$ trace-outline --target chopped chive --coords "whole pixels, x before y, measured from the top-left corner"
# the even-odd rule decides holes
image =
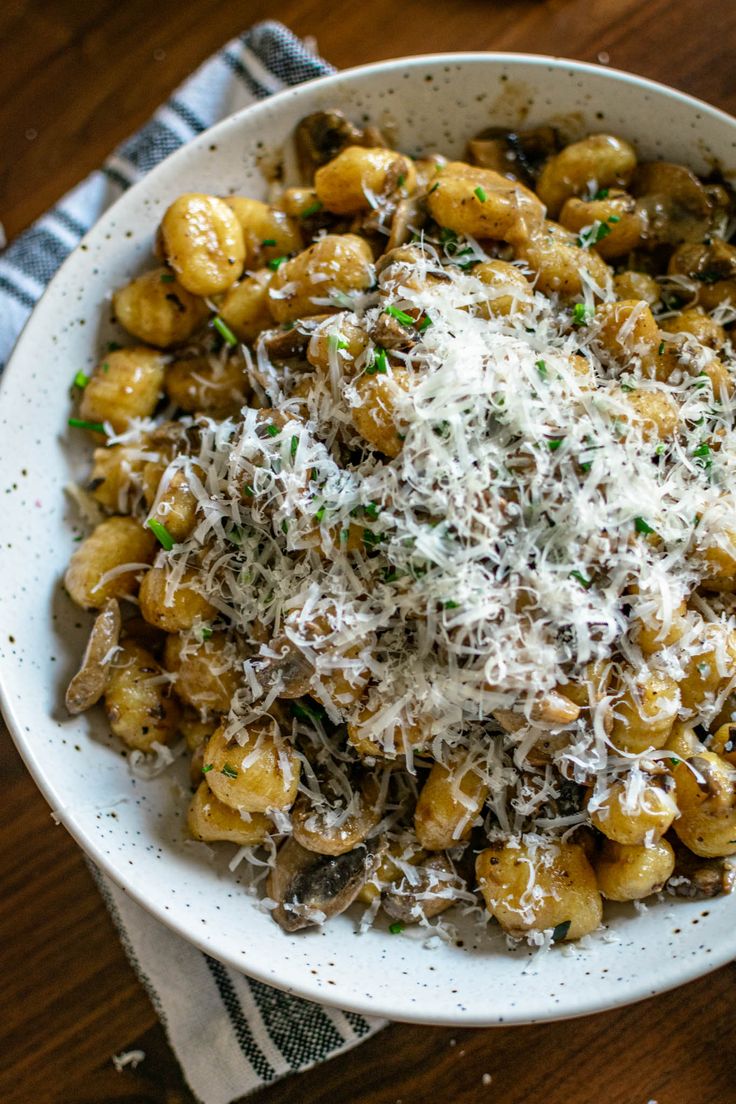
[[[698,463],[706,470],[712,466],[711,451],[709,446],[707,443],[703,443],[694,450],[692,454]]]
[[[552,942],[558,942],[565,939],[571,926],[571,920],[566,920],[556,925],[553,930],[552,937]]]
[[[213,769],[213,765],[214,764],[210,763],[202,766],[202,774],[205,774],[209,772]]]
[[[405,925],[403,921],[397,921],[390,924],[388,929],[391,934],[401,934],[405,929]]]
[[[160,283],[173,283],[175,280],[175,275],[171,273],[163,273],[160,277]]]
[[[342,338],[336,333],[328,335],[328,345],[331,350],[345,350],[349,348],[349,343]]]
[[[110,368],[109,362],[106,361],[102,363],[101,368],[102,372],[106,374],[109,372],[109,368]]]
[[[102,423],[89,421],[82,419],[71,417],[68,420],[68,426],[75,428],[85,429],[105,435],[106,435],[106,431],[105,427]]]
[[[291,708],[293,715],[302,720],[312,721],[320,723],[325,719],[326,713],[319,707],[311,703],[307,705],[299,702],[291,702]]]
[[[412,316],[396,307],[391,305],[385,309],[386,313],[394,318],[404,325],[414,325],[415,320]]]
[[[457,242],[457,236],[456,232],[446,227],[441,229],[440,234],[440,241],[444,244],[453,243]]]
[[[364,514],[373,520],[377,519],[379,512],[379,508],[374,501],[363,507]]]
[[[599,190],[593,195],[593,200],[603,200],[609,197],[609,188],[604,188]]]
[[[401,189],[404,185],[405,181],[405,174],[401,173],[403,174],[400,174],[397,180],[397,187]]]
[[[220,772],[227,777],[231,779],[234,779],[238,777],[238,770],[234,767],[228,763],[225,763]]]
[[[280,428],[270,423],[266,428],[267,434],[271,437],[277,436],[281,432]]]
[[[455,609],[459,608],[459,603],[452,600],[448,600],[443,603],[443,608],[448,610]]]
[[[548,371],[546,363],[542,358],[535,363],[535,366],[541,379],[548,379]]]
[[[664,354],[665,348],[665,342],[663,341],[659,343],[658,351],[658,355],[662,356]]]
[[[287,261],[288,257],[284,256],[274,258],[270,259],[267,263],[269,268],[273,270],[273,271],[277,271],[282,264]]]
[[[589,472],[592,466],[592,461],[585,461],[580,464],[581,470],[586,473]]]
[[[299,443],[299,439],[298,435],[293,435],[291,439],[290,448],[290,454],[293,459],[296,455]]]
[[[217,315],[212,318],[212,326],[220,335],[228,346],[237,346],[238,340],[234,333],[224,321],[224,320]]]
[[[386,351],[381,346],[376,346],[373,362],[366,368],[367,375],[372,375],[377,373],[382,374],[387,374],[388,363]]]
[[[671,766],[675,766],[679,765],[680,760],[677,758],[671,758],[670,757],[669,762]]]
[[[429,189],[427,194],[431,194],[438,189],[440,185],[440,181],[436,181]]]
[[[341,542],[347,542],[349,538],[350,533],[348,528],[343,528],[340,533],[340,538]]]
[[[382,541],[383,537],[379,534],[374,533],[371,529],[363,529],[363,541],[366,546],[374,547]]]
[[[323,505],[317,510],[315,514],[315,518],[317,522],[321,524],[325,514],[326,507]]]
[[[310,217],[318,213],[323,209],[322,201],[316,200],[302,211],[299,217],[305,219]]]
[[[84,389],[89,382],[90,378],[87,374],[79,370],[75,375],[73,381],[73,385],[80,389]]]
[[[272,247],[277,245],[276,239],[268,238],[270,239],[265,239],[261,241],[261,247]]]
[[[281,528],[284,533],[288,533],[288,526],[289,524],[288,519],[284,519],[281,524]]]
[[[570,577],[575,579],[587,590],[592,584],[592,580],[583,575],[580,571],[574,570],[570,572]]]
[[[636,531],[643,534],[650,534],[656,531],[641,517],[634,517],[634,523]]]
[[[616,215],[612,215],[608,217],[607,222],[610,224],[617,224],[620,220],[620,216]]]
[[[594,309],[582,303],[579,303],[574,306],[572,314],[573,325],[584,325],[593,317]]]
[[[478,199],[482,203],[486,202],[487,198],[487,194],[485,190],[480,185],[474,189],[474,194]]]
[[[169,551],[174,547],[175,541],[165,525],[154,518],[149,518],[146,523],[148,527],[165,550]]]
[[[213,635],[213,630],[206,626],[201,627],[201,639],[204,641],[211,639]]]
[[[417,328],[420,333],[424,332],[433,324],[432,319],[428,316],[426,316]]]
[[[563,443],[564,438],[555,438],[547,440],[547,446],[550,451],[557,451]]]
[[[254,490],[251,484],[244,484],[244,490],[245,494],[249,497],[254,497]]]

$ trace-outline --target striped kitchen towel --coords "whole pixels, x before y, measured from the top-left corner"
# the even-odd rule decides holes
[[[149,994],[192,1091],[205,1104],[228,1104],[289,1072],[301,1070],[344,1051],[384,1026],[385,1022],[327,1008],[285,994],[228,969],[164,928],[97,871],[93,872],[115,922],[128,957]],[[29,312],[62,261],[111,202],[151,168],[192,137],[228,114],[283,88],[329,73],[332,69],[279,23],[259,23],[203,65],[170,99],[138,134],[118,148],[99,171],[93,173],[0,254],[0,368],[5,362]]]

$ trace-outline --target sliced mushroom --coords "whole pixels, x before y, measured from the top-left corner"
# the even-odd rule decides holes
[[[336,856],[348,852],[364,841],[377,826],[381,818],[383,810],[380,800],[381,786],[374,776],[366,775],[354,790],[350,799],[343,793],[330,804],[326,799],[323,804],[315,806],[311,799],[303,795],[299,797],[291,813],[293,836],[302,847],[317,853]]]
[[[413,924],[440,914],[457,902],[457,890],[465,888],[462,880],[445,854],[435,854],[413,867],[417,879],[404,876],[401,881],[382,892],[381,903],[384,910],[391,918]]]
[[[336,157],[345,146],[363,144],[363,132],[356,127],[339,111],[322,111],[313,113],[303,118],[297,126],[295,132],[295,142],[300,171],[305,181],[311,183],[316,169]]]
[[[266,693],[278,684],[280,698],[291,699],[303,697],[309,693],[314,672],[313,666],[295,644],[285,636],[279,636],[272,641],[268,649],[276,655],[257,656],[251,662],[256,679]]]
[[[266,890],[269,897],[278,903],[271,913],[274,919],[286,932],[293,932],[324,921],[345,911],[354,900],[373,869],[377,859],[377,848],[365,844],[338,856],[321,855],[304,848],[291,836],[281,847],[267,881]]]
[[[334,316],[323,314],[306,317],[300,320],[289,330],[269,330],[259,335],[257,345],[263,348],[271,361],[278,364],[298,357],[303,358],[312,335],[319,324]]]
[[[704,859],[693,854],[676,839],[671,840],[676,856],[675,872],[666,887],[678,896],[691,898],[710,897],[731,893],[736,885],[736,864],[733,858]]]
[[[384,312],[380,314],[370,332],[370,336],[375,343],[385,349],[408,351],[417,343],[417,336],[413,329],[405,325],[393,316]]]
[[[409,242],[413,233],[418,233],[426,219],[426,213],[423,209],[421,202],[415,197],[401,199],[397,204],[391,223],[391,230],[386,248],[388,252]]]
[[[472,164],[492,169],[513,180],[517,180],[527,185],[533,184],[543,163],[561,147],[556,129],[547,125],[525,131],[510,131],[496,127],[488,128],[468,143],[468,158]]]
[[[72,714],[78,714],[90,708],[99,701],[106,689],[109,677],[111,661],[117,648],[121,629],[121,617],[117,599],[109,599],[98,613],[91,630],[80,668],[70,682],[65,695],[66,709]]]
[[[639,165],[634,175],[630,190],[639,200],[638,206],[647,216],[646,242],[650,247],[665,244],[676,245],[682,242],[700,242],[711,230],[715,207],[706,188],[691,170],[682,165],[661,161]]]

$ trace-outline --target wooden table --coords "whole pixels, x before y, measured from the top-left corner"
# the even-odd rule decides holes
[[[331,5],[330,10],[312,0],[187,0],[6,0],[0,10],[0,218],[12,238],[140,124],[176,84],[224,41],[260,18],[279,18],[298,34],[316,36],[322,54],[340,67],[400,54],[471,48],[541,52],[603,62],[660,79],[736,113],[733,59],[736,48],[736,2],[730,0],[580,0],[443,0],[410,0]],[[0,963],[3,1013],[0,1022],[0,1101],[4,1104],[179,1104],[192,1101],[151,1007],[131,971],[78,850],[62,829],[56,827],[4,731],[0,736],[2,850],[0,854]],[[649,1104],[736,1104],[736,1060],[729,1029],[734,965],[679,990],[619,1012],[566,1023],[522,1028],[460,1031],[396,1025],[347,1055],[259,1093],[257,1104],[333,1104],[422,1104],[432,1098],[451,1104]],[[115,1072],[110,1055],[132,1047],[145,1050],[146,1060],[136,1071]]]

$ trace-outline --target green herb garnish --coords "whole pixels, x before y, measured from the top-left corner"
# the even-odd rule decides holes
[[[563,444],[564,438],[555,438],[547,440],[547,446],[549,450],[553,452],[558,450],[561,446]]]
[[[379,514],[379,509],[378,505],[374,502],[370,502],[369,504],[363,507],[363,513],[372,520],[376,520]]]
[[[372,530],[364,529],[362,535],[364,544],[369,547],[374,547],[383,540],[383,535],[374,533]]]
[[[390,924],[388,929],[391,934],[401,934],[405,929],[405,925],[403,921],[397,921]]]
[[[570,571],[570,576],[580,583],[585,589],[589,589],[592,584],[592,580],[583,575],[580,571],[576,570]]]
[[[656,531],[641,517],[634,517],[634,525],[637,532],[644,534],[650,534]]]
[[[407,326],[414,325],[415,319],[407,313],[392,305],[391,305],[384,309],[386,313],[397,320],[402,324]]]
[[[71,417],[68,420],[68,426],[75,428],[85,429],[105,435],[106,435],[106,431],[105,427],[102,423],[89,421],[82,419]]]
[[[291,702],[291,708],[293,715],[302,720],[310,721],[320,723],[324,721],[326,714],[321,708],[314,704],[305,704],[298,702]]]
[[[232,347],[238,345],[238,339],[230,328],[219,315],[215,315],[212,320],[212,326],[220,335],[226,344]]]
[[[609,195],[609,188],[604,188],[598,190],[592,197],[594,201],[599,200],[605,200]]]
[[[552,940],[554,943],[564,940],[568,933],[571,926],[571,920],[567,920],[560,923],[554,927],[552,935]]]
[[[432,319],[427,315],[423,320],[417,327],[418,331],[421,333],[425,332],[432,324]]]
[[[366,374],[371,375],[378,373],[381,374],[387,374],[388,364],[386,350],[379,346],[376,346],[372,363],[366,367]]]
[[[665,348],[665,342],[663,341],[659,343],[658,351],[658,355],[662,356],[664,354]]]
[[[268,238],[270,239],[265,239],[261,241],[261,247],[272,247],[277,245],[276,239]]]
[[[541,379],[546,380],[548,377],[548,371],[546,363],[542,358],[535,363],[535,366]]]
[[[481,203],[486,202],[487,198],[487,194],[485,190],[480,185],[474,189],[474,194]]]
[[[277,436],[281,432],[280,428],[273,424],[269,424],[266,428],[267,436],[273,437]]]
[[[593,308],[580,303],[574,305],[572,315],[572,320],[574,325],[578,326],[586,324],[594,316],[594,308]]]
[[[202,626],[200,632],[201,637],[202,641],[206,641],[212,638],[213,634],[213,630],[207,626]]]
[[[90,378],[87,374],[79,370],[75,375],[73,381],[73,385],[80,389],[84,389],[89,382]]]
[[[298,435],[293,435],[291,439],[290,446],[290,454],[293,459],[296,455],[299,443],[299,439]]]
[[[459,603],[453,600],[448,600],[443,603],[443,608],[447,610],[455,609],[459,608]]]
[[[209,764],[203,765],[202,770],[202,774],[205,774],[209,772],[213,769],[213,764],[211,763]]]
[[[173,548],[175,543],[174,539],[164,524],[154,518],[149,518],[146,523],[147,526],[151,531],[164,549],[164,550],[169,551]]]
[[[160,282],[165,283],[172,283],[176,280],[174,274],[170,273],[162,273],[160,277]]]
[[[699,466],[707,470],[712,466],[711,451],[709,446],[707,443],[703,443],[696,448],[692,454]]]
[[[322,201],[316,200],[302,211],[299,216],[302,220],[308,218],[318,213],[323,209]]]
[[[230,779],[234,779],[238,777],[238,770],[227,762],[221,769],[221,773]]]
[[[277,271],[283,263],[284,263],[289,259],[285,256],[282,256],[270,259],[267,263],[268,267],[274,271]]]
[[[340,337],[336,332],[328,335],[328,347],[332,350],[345,350],[349,348],[349,343]]]

